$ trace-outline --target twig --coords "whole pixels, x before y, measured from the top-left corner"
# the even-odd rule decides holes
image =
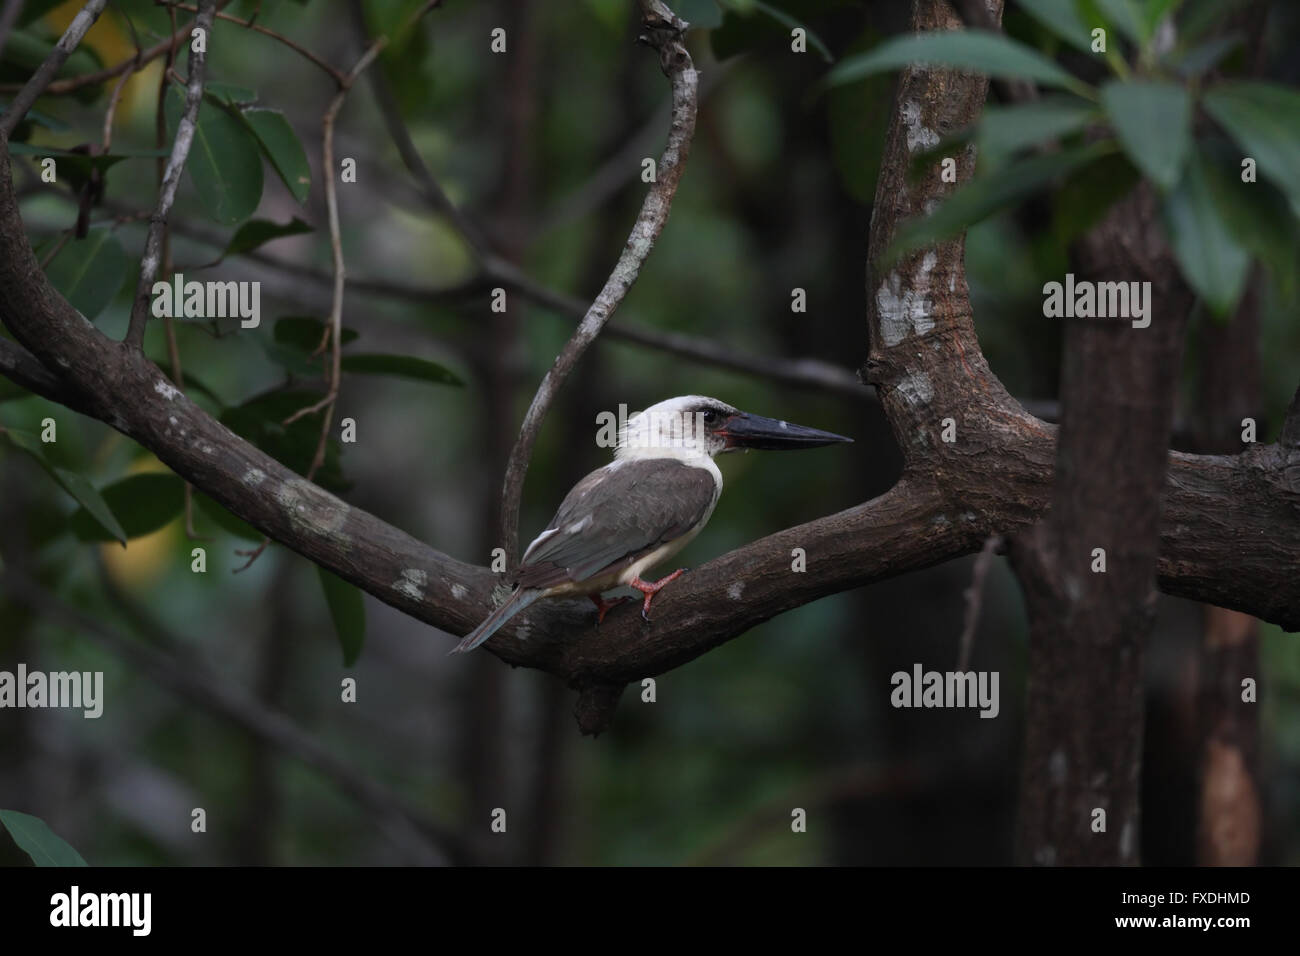
[[[247,570],[267,548],[271,538],[264,536],[261,542],[255,548],[247,550],[236,550],[235,554],[241,557],[247,557],[246,562],[238,568],[232,569],[232,573],[237,574]]]
[[[142,56],[144,51],[137,31],[134,22],[129,13],[125,8],[121,0],[116,3],[118,13],[126,23],[129,32],[131,36],[132,44],[135,48],[136,52],[136,62]],[[174,29],[174,16],[172,19],[173,31]]]
[[[338,78],[339,88],[323,117],[323,167],[333,267],[332,293],[330,315],[325,334],[317,351],[321,351],[332,341],[332,351],[327,393],[324,399],[297,411],[283,421],[287,426],[305,415],[323,412],[320,434],[311,464],[305,476],[310,481],[323,463],[341,382],[342,315],[346,273],[341,240],[334,162],[334,124],[347,94],[361,73],[365,71],[389,42],[385,35],[371,43],[351,70]],[[415,23],[438,4],[441,0],[426,0],[403,24],[403,29]]]
[[[89,0],[82,10],[78,12],[52,51],[7,107],[0,121],[0,129],[7,140],[37,99],[51,83],[55,75],[78,45],[86,33],[103,12],[108,0]]]
[[[23,7],[23,0],[6,0],[3,10],[0,10],[0,56],[2,54],[13,26]]]
[[[480,258],[492,257],[491,249],[485,237],[470,219],[452,202],[433,175],[413,142],[387,78],[383,70],[375,70],[370,73],[369,81],[386,128],[404,165],[420,184],[426,203],[436,212],[450,221]],[[370,43],[361,0],[352,0],[350,8],[355,28],[364,45]],[[436,0],[425,8],[431,9],[441,1]]]
[[[171,154],[166,167],[156,209],[150,223],[141,264],[141,273],[125,339],[127,346],[141,351],[149,313],[151,291],[161,263],[163,238],[167,220],[194,137],[197,117],[202,99],[205,77],[206,54],[191,47],[185,109],[178,126]],[[215,0],[201,0],[195,26],[210,36],[215,8]]]
[[[338,85],[343,86],[346,75],[317,55],[283,34],[255,23],[256,13],[253,18],[246,20],[219,11],[215,18],[226,21],[269,37],[291,49],[318,67],[332,77]],[[164,6],[195,13],[196,7],[190,4],[167,2]]]
[[[72,233],[72,226],[61,232],[48,252],[41,258],[40,263],[42,269],[46,268],[63,248]]]
[[[169,8],[168,13],[172,34],[172,47],[168,50],[164,67],[159,80],[155,112],[155,141],[159,150],[164,145],[166,136],[165,103],[169,79],[175,63],[177,37],[175,8]],[[162,317],[172,379],[177,388],[184,390],[184,374],[173,317],[169,314]],[[183,510],[185,532],[188,540],[207,540],[206,536],[197,535],[194,523],[194,499],[192,483],[186,482],[184,486]],[[162,240],[162,276],[170,278],[174,272],[170,242],[171,226],[169,222],[164,225]],[[156,165],[160,189],[165,181],[165,167],[161,158]]]
[[[323,411],[320,435],[311,464],[305,476],[310,481],[323,463],[341,381],[342,314],[346,272],[343,254],[338,207],[336,173],[334,162],[334,125],[345,98],[356,79],[373,61],[387,43],[387,37],[380,37],[363,54],[351,71],[342,78],[339,89],[326,110],[322,121],[323,137],[323,170],[333,266],[333,293],[327,333],[333,343],[327,396],[321,401],[285,419],[286,426],[304,415]]]
[[[698,96],[698,75],[681,38],[687,25],[659,0],[638,0],[647,42],[659,51],[661,66],[672,85],[673,115],[667,143],[657,166],[655,182],[649,190],[622,254],[602,289],[540,385],[531,404],[508,462],[502,497],[500,539],[509,563],[516,560],[518,537],[518,515],[523,484],[534,445],[543,419],[568,375],[625,297],[667,219],[694,131]]]
[[[129,70],[120,76],[111,93],[109,103],[104,116],[101,152],[106,153],[110,150],[112,139],[112,131],[115,115],[125,84],[135,74],[136,70]]]
[[[976,557],[972,568],[971,583],[964,593],[965,605],[964,622],[959,644],[959,659],[957,670],[962,673],[968,670],[972,652],[974,639],[981,611],[983,594],[993,557],[1004,544],[1002,537],[994,535],[986,539],[980,552]]]

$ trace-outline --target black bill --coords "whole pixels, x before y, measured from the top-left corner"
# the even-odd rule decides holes
[[[741,412],[731,417],[716,432],[727,438],[727,448],[747,448],[769,450],[780,450],[810,448],[841,442],[852,442],[850,438],[820,430]]]

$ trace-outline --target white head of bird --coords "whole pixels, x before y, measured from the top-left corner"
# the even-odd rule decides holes
[[[615,455],[616,460],[662,457],[672,457],[687,461],[711,458],[727,449],[726,437],[717,433],[719,423],[739,413],[738,409],[716,399],[691,395],[671,398],[651,406],[629,417],[621,429]]]
[[[568,494],[547,527],[528,547],[515,574],[516,590],[454,649],[460,653],[477,647],[516,614],[538,599],[588,595],[598,607],[598,624],[614,603],[603,601],[602,592],[626,585],[643,593],[642,618],[647,621],[652,597],[683,573],[682,569],[655,582],[642,581],[640,574],[677,553],[699,533],[711,515],[722,489],[722,476],[712,458],[718,454],[743,449],[804,449],[852,440],[843,436],[746,413],[718,399],[691,394],[662,401],[630,417],[621,428],[614,461],[584,477]]]

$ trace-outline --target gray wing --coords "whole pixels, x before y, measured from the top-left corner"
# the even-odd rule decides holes
[[[540,588],[581,581],[628,566],[657,548],[688,533],[707,517],[717,499],[718,487],[712,473],[671,458],[619,461],[593,472],[577,484],[565,498],[551,522],[525,553],[517,578],[521,587]]]

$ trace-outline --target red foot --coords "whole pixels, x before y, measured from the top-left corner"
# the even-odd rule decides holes
[[[637,577],[629,582],[629,586],[644,593],[644,599],[642,613],[643,620],[649,621],[648,612],[653,598],[658,591],[682,575],[688,569],[682,568],[652,583],[648,583]]]
[[[633,599],[629,597],[621,597],[611,601],[605,601],[599,593],[593,593],[588,596],[596,606],[598,611],[598,618],[597,625],[602,624],[605,617],[610,610]]]

